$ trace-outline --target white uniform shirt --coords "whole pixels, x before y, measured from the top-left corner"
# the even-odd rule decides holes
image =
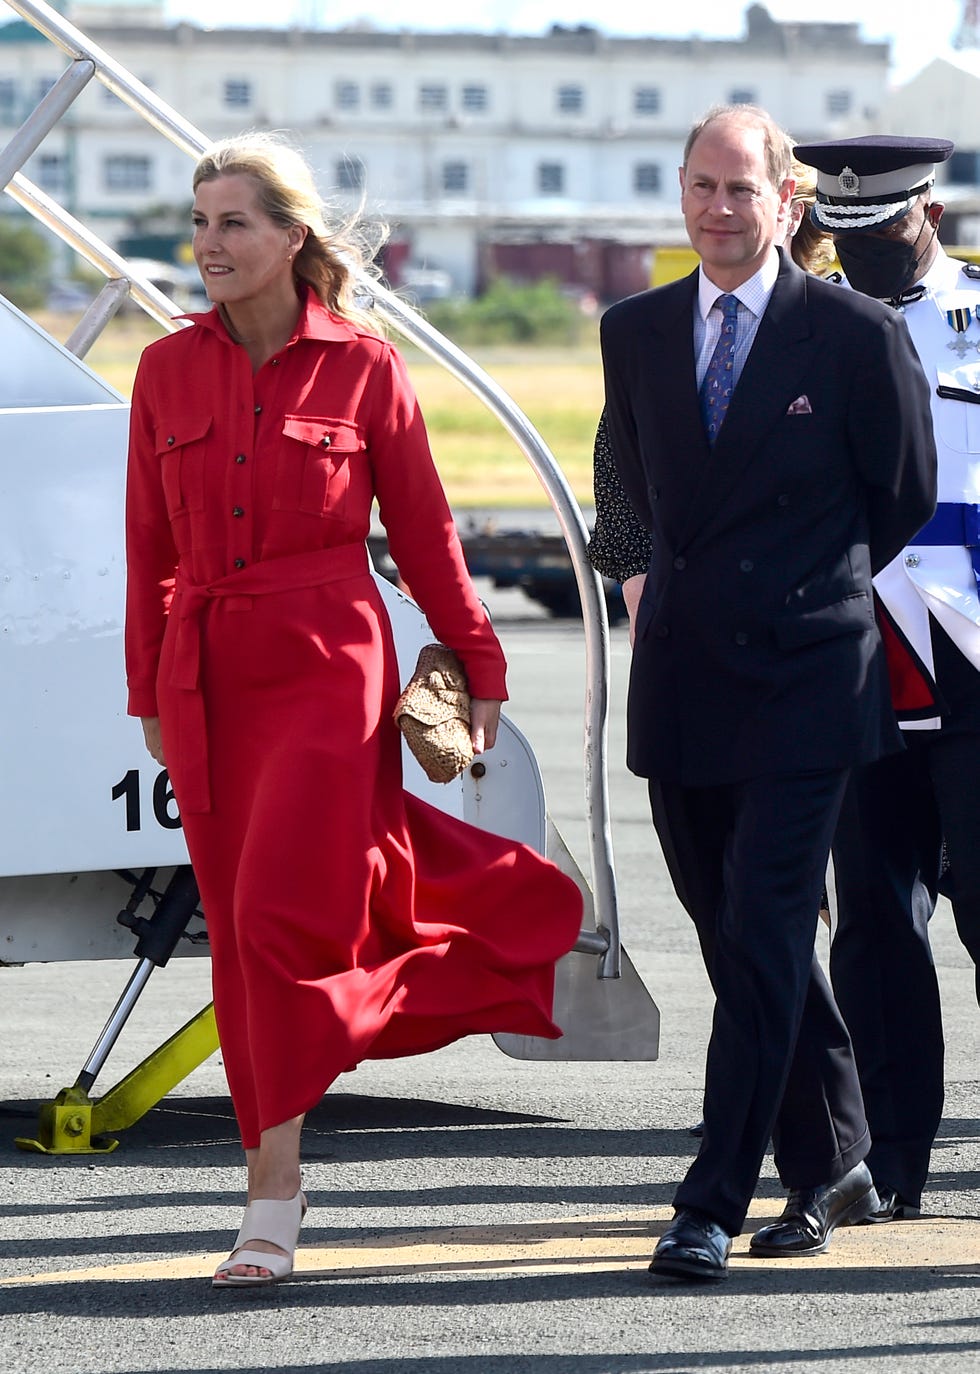
[[[922,281],[927,294],[903,308],[904,317],[931,390],[932,419],[938,458],[938,502],[980,504],[980,318],[980,279],[966,275],[963,263],[940,252]],[[934,669],[929,622],[930,612],[976,669],[980,670],[980,599],[970,553],[962,546],[911,545],[875,577],[875,588],[898,626],[931,673]],[[977,395],[977,403],[938,395],[939,386]],[[940,723],[935,719],[903,722],[903,728],[935,728]],[[958,333],[946,318],[949,310],[960,311],[958,322],[967,326]]]

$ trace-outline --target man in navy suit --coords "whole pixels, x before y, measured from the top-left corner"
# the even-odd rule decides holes
[[[790,140],[764,112],[747,106],[715,109],[690,132],[680,173],[682,211],[702,266],[688,278],[618,303],[602,319],[602,344],[609,439],[624,489],[654,548],[636,616],[628,711],[628,766],[648,779],[654,821],[678,895],[694,921],[715,996],[700,1151],[675,1196],[676,1214],[652,1257],[653,1274],[699,1280],[725,1276],[732,1237],[741,1231],[770,1136],[788,1201],[781,1219],[754,1234],[751,1253],[780,1256],[818,1253],[839,1223],[860,1220],[878,1206],[866,1156],[869,1138],[849,1037],[813,953],[816,915],[836,818],[851,767],[900,748],[870,581],[931,515],[935,501],[935,451],[928,421],[928,390],[902,318],[879,303],[807,276],[777,248],[793,191]]]

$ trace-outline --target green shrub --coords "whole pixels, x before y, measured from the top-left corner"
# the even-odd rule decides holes
[[[426,308],[426,316],[432,325],[460,345],[525,343],[576,344],[592,326],[583,316],[576,303],[562,292],[555,280],[546,278],[530,283],[518,283],[505,278],[497,278],[483,295],[473,299],[456,299],[432,302]]]
[[[0,217],[0,293],[21,309],[29,311],[42,305],[46,297],[50,273],[50,249],[44,239],[27,224]]]

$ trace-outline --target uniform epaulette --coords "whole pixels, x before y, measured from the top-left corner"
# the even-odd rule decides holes
[[[980,263],[965,262],[963,266],[962,270],[965,275],[972,280],[980,280]]]

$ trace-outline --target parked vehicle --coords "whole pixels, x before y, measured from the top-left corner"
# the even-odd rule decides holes
[[[459,522],[460,538],[469,571],[473,577],[489,577],[497,588],[521,588],[529,598],[543,606],[556,618],[582,618],[582,604],[568,547],[561,535],[528,529],[467,528],[464,520]],[[397,580],[397,572],[389,555],[386,537],[381,531],[371,536],[369,546],[376,570],[391,580]],[[627,613],[620,585],[607,578],[601,578],[609,623],[615,624],[625,620]]]

